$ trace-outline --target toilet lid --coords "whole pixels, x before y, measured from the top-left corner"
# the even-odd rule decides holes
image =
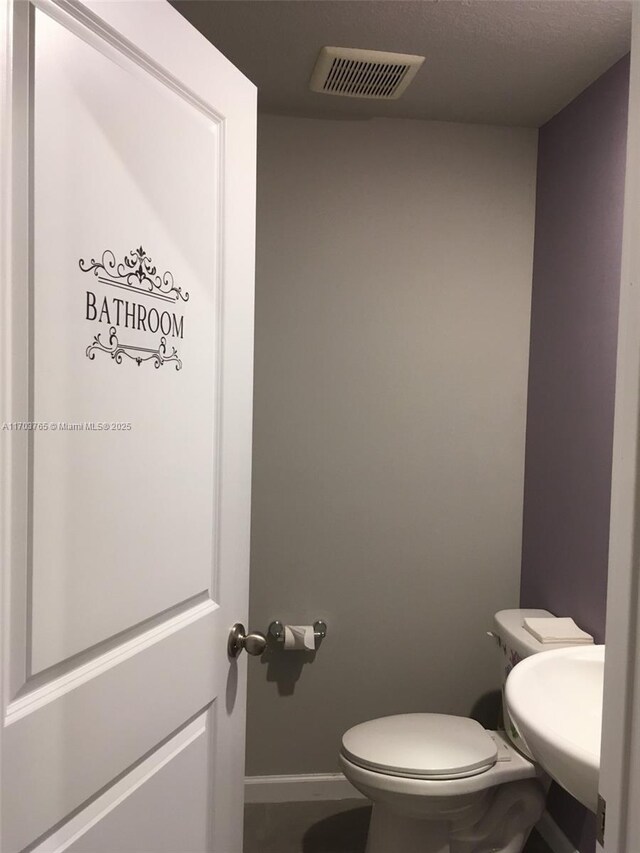
[[[490,734],[475,720],[456,716],[436,714],[406,714],[380,718],[357,725],[346,732],[342,740],[342,755],[351,762],[367,769],[392,775],[423,779],[452,779],[475,775],[484,772],[494,765],[497,759],[497,746]]]

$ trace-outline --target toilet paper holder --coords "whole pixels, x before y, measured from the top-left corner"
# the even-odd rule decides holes
[[[279,643],[284,643],[284,624],[278,620],[273,620],[268,627],[268,636]],[[326,637],[327,631],[327,626],[325,622],[317,619],[313,624],[315,641],[317,643]]]

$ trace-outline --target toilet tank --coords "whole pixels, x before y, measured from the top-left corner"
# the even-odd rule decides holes
[[[531,758],[529,751],[518,733],[509,716],[504,697],[504,686],[508,675],[513,667],[524,658],[537,653],[565,647],[565,644],[541,643],[523,627],[523,621],[525,617],[550,617],[554,615],[545,610],[537,609],[510,609],[500,611],[494,615],[494,626],[491,634],[495,641],[496,654],[502,687],[502,701],[504,724],[505,731],[518,750]]]

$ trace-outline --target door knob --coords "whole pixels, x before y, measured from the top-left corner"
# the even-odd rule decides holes
[[[260,656],[266,648],[267,641],[265,636],[260,632],[252,632],[247,635],[243,623],[236,623],[231,629],[228,641],[228,653],[229,657],[234,658],[238,656],[244,648],[251,656]]]

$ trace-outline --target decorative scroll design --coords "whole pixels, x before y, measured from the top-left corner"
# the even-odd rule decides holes
[[[175,302],[189,300],[189,294],[176,285],[173,274],[169,271],[159,275],[151,257],[147,255],[144,248],[140,246],[126,254],[121,262],[117,262],[114,253],[108,249],[103,252],[101,260],[97,262],[93,257],[89,262],[79,258],[79,267],[84,272],[92,272],[104,284],[128,289],[166,301]]]
[[[108,343],[102,342],[100,334],[95,335],[92,343],[86,348],[86,354],[89,359],[94,360],[96,351],[107,353],[117,364],[122,364],[124,356],[136,362],[139,367],[142,362],[153,361],[156,369],[169,362],[174,362],[176,371],[182,369],[182,363],[174,346],[169,354],[165,337],[161,336],[159,346],[155,349],[122,344],[118,340],[115,327],[111,326],[109,330],[109,336]]]

